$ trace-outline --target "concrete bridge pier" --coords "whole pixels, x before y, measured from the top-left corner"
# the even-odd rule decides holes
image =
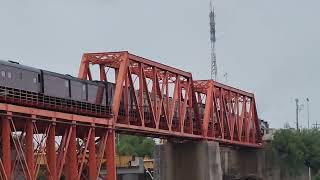
[[[157,146],[155,152],[155,180],[222,180],[222,175],[219,143],[215,142],[194,142],[174,143],[169,142]]]

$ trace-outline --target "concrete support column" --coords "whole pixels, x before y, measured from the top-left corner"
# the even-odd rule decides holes
[[[222,180],[222,174],[220,158],[220,153],[219,144],[215,142],[187,142],[185,143],[176,144],[174,143],[165,143],[164,145],[160,145],[156,147],[155,156],[155,179],[158,180],[181,180],[179,179],[188,180]]]
[[[139,180],[139,175],[137,174],[126,174],[122,175],[122,180]]]
[[[278,179],[274,177],[270,178],[267,178],[262,175],[265,173],[266,166],[265,168],[265,159],[264,155],[265,155],[264,151],[262,149],[244,148],[222,147],[221,150],[223,170],[224,177],[227,178],[235,177],[239,178],[246,177],[252,177],[264,179],[271,179],[275,180]]]

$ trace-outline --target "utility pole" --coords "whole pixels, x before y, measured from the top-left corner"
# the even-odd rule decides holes
[[[298,118],[299,114],[299,99],[297,98],[295,99],[296,105],[296,128],[299,132],[299,116]]]
[[[311,167],[309,166],[308,168],[309,180],[312,180],[311,173]]]
[[[310,129],[310,128],[309,124],[310,126],[309,121],[309,98],[308,97],[306,98],[307,104],[307,115],[308,129]],[[307,180],[312,180],[312,177],[310,164],[309,162],[308,171],[308,177],[309,179]]]
[[[308,97],[306,98],[307,104],[307,117],[308,129],[310,129],[310,125],[309,114],[309,98]]]
[[[320,127],[320,123],[316,122],[316,123],[312,125],[317,129]]]

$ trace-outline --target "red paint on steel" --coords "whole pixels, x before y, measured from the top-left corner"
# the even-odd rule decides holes
[[[77,171],[78,167],[77,169],[78,162],[77,160],[76,137],[76,126],[74,125],[70,125],[72,126],[72,130],[70,139],[69,143],[68,152],[67,158],[68,158],[67,164],[68,168],[67,173],[68,180],[72,180],[76,179],[78,173]]]
[[[9,119],[11,117],[6,116],[2,116],[1,118],[2,134],[2,161],[3,163],[5,176],[9,179],[11,179],[11,146],[10,142],[11,136],[11,131]]]
[[[96,180],[97,178],[97,162],[96,158],[97,152],[96,154],[95,133],[95,128],[92,128],[92,130],[91,134],[89,138],[89,180]]]
[[[82,146],[80,148],[79,156],[80,160],[79,162],[80,166],[78,170],[78,174],[77,179],[81,179],[82,173],[82,172],[86,158],[86,156],[88,148],[90,141],[91,134],[92,132],[92,128],[89,128],[87,137],[84,137],[83,140],[84,141]]]
[[[81,63],[79,74],[79,78],[89,79],[90,66],[99,65],[100,69],[100,80],[104,81],[110,79],[108,72],[103,68],[114,69],[116,80],[115,96],[114,97],[112,110],[114,117],[113,121],[115,129],[124,132],[134,132],[152,136],[165,137],[170,136],[212,140],[213,139],[222,143],[227,141],[234,145],[252,146],[261,147],[261,139],[259,123],[254,102],[254,95],[250,93],[210,80],[204,80],[194,81],[190,73],[171,67],[122,51],[124,52],[88,53],[84,54]],[[133,102],[133,114],[129,111],[128,106],[130,97]],[[124,101],[125,107],[121,112],[119,108],[121,100]]]
[[[115,131],[113,130],[109,130],[107,140],[106,147],[107,145],[106,151],[106,155],[107,175],[106,180],[116,180],[116,170],[115,153]]]
[[[91,180],[97,179],[101,174],[101,168],[107,168],[106,180],[116,180],[115,147],[115,132],[137,134],[155,137],[202,141],[202,140],[217,141],[222,144],[257,148],[261,147],[261,136],[254,95],[244,91],[209,80],[194,81],[191,73],[187,72],[134,55],[124,51],[125,52],[89,53],[83,55],[79,72],[79,78],[91,80],[95,77],[102,81],[107,81],[115,78],[116,85],[112,105],[112,114],[107,117],[98,118],[91,114],[78,115],[68,111],[61,112],[61,108],[45,110],[35,106],[31,107],[26,107],[19,105],[0,103],[0,112],[4,113],[1,117],[1,147],[0,176],[4,179],[11,179],[16,177],[16,167],[20,166],[26,179],[33,179],[38,176],[40,164],[44,159],[48,171],[47,179],[58,180],[63,174],[68,179],[80,179],[84,176]],[[98,65],[100,72],[98,76],[93,75],[90,66]],[[103,93],[100,89],[96,101],[101,103]],[[47,136],[37,140],[38,135]],[[134,104],[129,108],[130,100]],[[121,104],[123,100],[124,107],[120,108]],[[115,72],[111,76],[110,72]]]
[[[31,180],[35,179],[34,178],[34,154],[33,137],[33,129],[34,129],[32,120],[27,120],[26,125],[26,158],[28,171],[30,172],[28,179]]]
[[[56,145],[55,143],[56,125],[54,121],[50,126],[50,128],[46,143],[47,154],[46,158],[47,157],[48,170],[47,179],[53,179],[53,180],[57,179],[56,161],[56,151],[55,147]]]

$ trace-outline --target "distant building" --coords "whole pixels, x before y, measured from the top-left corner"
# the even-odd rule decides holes
[[[262,136],[262,140],[265,141],[269,141],[273,139],[273,135],[275,131],[275,129],[269,127],[269,123],[266,121],[262,119],[258,119],[260,120],[260,125]]]
[[[259,119],[260,125],[260,127],[262,135],[268,134],[269,128],[269,123],[266,121],[262,119]]]

